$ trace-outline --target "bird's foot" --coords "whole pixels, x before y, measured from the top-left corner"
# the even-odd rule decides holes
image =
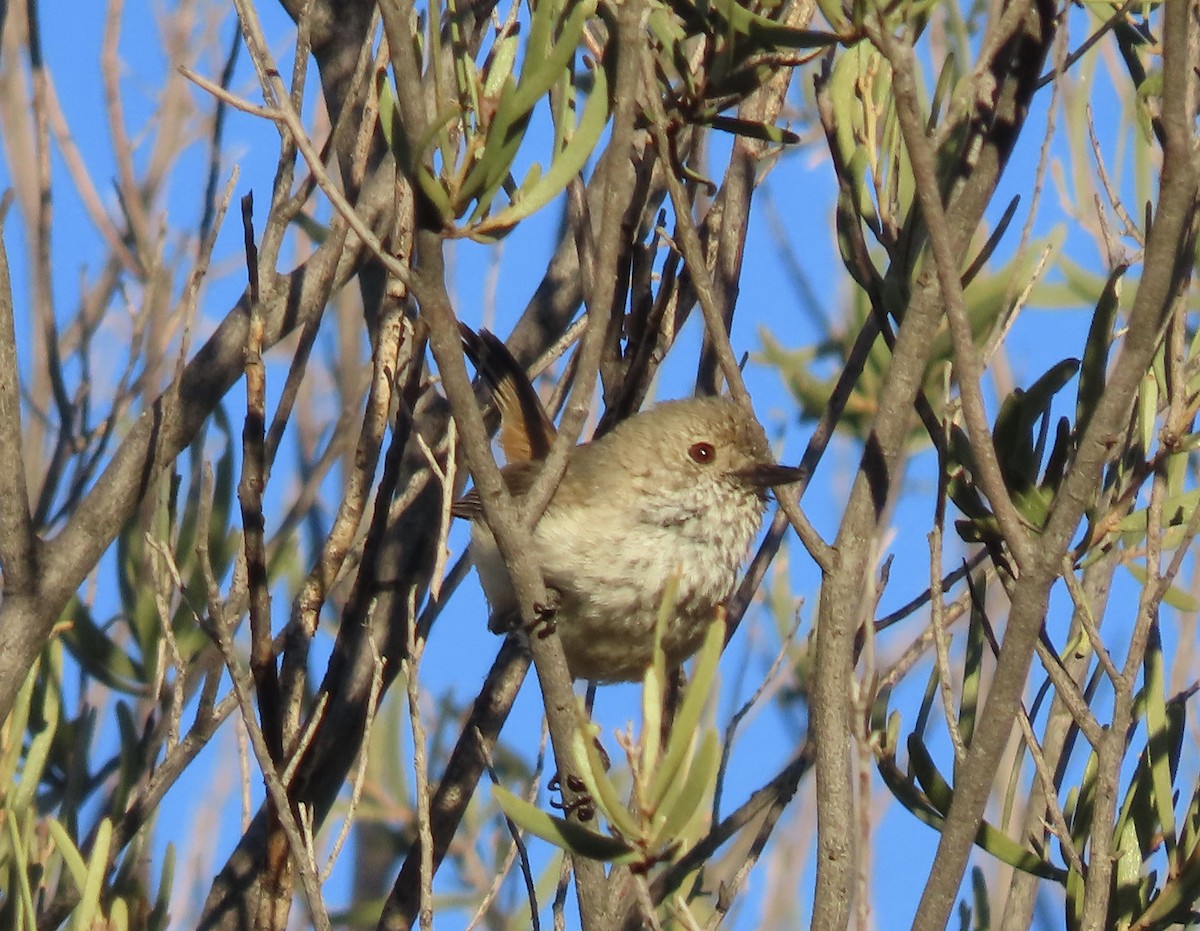
[[[548,784],[549,792],[560,792],[564,798],[561,802],[554,799],[550,800],[550,806],[562,811],[567,817],[575,816],[579,822],[588,822],[595,818],[595,804],[582,779],[575,775],[568,773],[564,784],[557,772]]]
[[[561,599],[558,591],[552,587],[547,586],[546,591],[547,598],[544,602],[540,601],[533,604],[534,618],[529,631],[540,639],[544,639],[556,631],[556,617]]]

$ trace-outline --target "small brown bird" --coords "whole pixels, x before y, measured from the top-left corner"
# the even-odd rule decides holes
[[[563,477],[533,533],[534,554],[556,599],[554,620],[573,676],[603,681],[628,681],[640,678],[651,663],[657,615],[669,580],[680,579],[675,609],[668,622],[663,644],[669,666],[681,664],[697,650],[716,611],[730,595],[751,542],[761,525],[768,488],[798,480],[798,470],[774,464],[762,426],[729,398],[702,398],[663,402],[620,423],[604,437],[573,448]],[[524,373],[496,336],[463,332],[468,352],[494,388],[504,421],[504,448],[529,455],[504,467],[502,474],[517,503],[532,485],[555,433]],[[508,630],[517,612],[516,596],[492,535],[483,522],[477,495],[473,491],[455,505],[455,515],[473,519],[471,552],[492,611],[491,629]]]

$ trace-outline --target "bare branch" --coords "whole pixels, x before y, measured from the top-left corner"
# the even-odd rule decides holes
[[[19,370],[14,320],[12,291],[7,254],[3,239],[4,224],[12,198],[10,191],[0,199],[0,565],[3,575],[4,601],[35,596],[37,586],[36,541],[30,511],[23,447]]]

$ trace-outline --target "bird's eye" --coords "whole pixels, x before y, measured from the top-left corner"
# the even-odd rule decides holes
[[[715,448],[711,443],[705,442],[698,442],[689,447],[688,453],[690,458],[695,462],[699,464],[707,464],[713,461],[715,457]]]

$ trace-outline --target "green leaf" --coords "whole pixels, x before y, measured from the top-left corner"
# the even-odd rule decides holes
[[[634,863],[639,859],[638,851],[624,840],[595,832],[577,823],[551,815],[512,793],[502,786],[494,785],[492,789],[493,795],[506,816],[522,829],[576,855],[606,862],[623,863]]]
[[[17,812],[6,807],[3,811],[3,816],[11,847],[11,855],[16,861],[8,866],[9,875],[16,874],[17,884],[18,917],[29,928],[36,928],[37,910],[34,904],[33,891],[29,882],[29,875],[32,870],[26,866],[33,860],[29,846],[35,812],[31,811]],[[11,901],[5,901],[6,910],[12,910]],[[6,899],[12,896],[12,890],[7,890]],[[22,830],[21,822],[25,823],[26,829]]]
[[[553,3],[540,3],[535,6],[519,81],[506,80],[499,95],[494,116],[486,131],[486,141],[480,159],[472,166],[454,200],[455,212],[462,211],[473,198],[477,203],[468,223],[476,225],[488,210],[497,192],[509,173],[523,139],[532,110],[567,70],[575,53],[586,22],[595,12],[596,0],[580,0],[561,21],[557,40],[550,46],[549,39],[552,22],[556,21],[557,11]],[[607,110],[607,94],[603,106]]]
[[[518,32],[514,27],[496,37],[484,66],[485,75],[483,89],[485,98],[495,98],[507,80],[511,77],[520,43]]]
[[[16,735],[23,735],[30,719],[34,693],[43,659],[39,655],[34,661],[15,700],[7,721],[0,724],[7,727],[7,733],[13,737],[0,743],[0,747],[4,748],[4,754],[0,761],[0,785],[7,787],[11,785],[17,770],[24,758],[24,744]],[[9,806],[5,789],[0,795],[4,799],[5,808]]]
[[[1074,802],[1071,806],[1071,816],[1068,820],[1071,836],[1077,850],[1082,850],[1086,844],[1090,833],[1094,809],[1099,765],[1097,753],[1093,750],[1089,755],[1083,775],[1078,784],[1078,788],[1071,791],[1075,794]]]
[[[1171,584],[1163,597],[1163,602],[1179,610],[1190,613],[1200,610],[1200,603],[1194,595]],[[1138,563],[1122,563],[1125,567],[1141,585],[1145,586],[1149,580],[1149,575],[1146,567]]]
[[[1134,917],[1142,911],[1143,905],[1139,891],[1143,861],[1136,832],[1132,822],[1126,822],[1122,831],[1114,836],[1116,855],[1116,867],[1113,877],[1114,890],[1109,910],[1109,917],[1113,927],[1128,927]]]
[[[1066,417],[1060,417],[1056,429],[1055,441],[1044,471],[1042,486],[1052,496],[1057,493],[1058,489],[1065,474],[1066,467],[1075,448],[1074,437],[1070,423]]]
[[[86,883],[87,877],[87,865],[82,855],[67,831],[66,827],[57,819],[50,818],[44,821],[51,837],[75,885],[76,889],[82,891]]]
[[[1165,527],[1173,527],[1185,525],[1190,519],[1196,507],[1200,505],[1200,489],[1166,497],[1163,502],[1163,523]],[[1124,533],[1138,533],[1143,538],[1147,531],[1148,509],[1142,508],[1126,516],[1118,525],[1118,530]]]
[[[1173,791],[1174,771],[1178,761],[1178,742],[1172,738],[1167,706],[1164,696],[1166,685],[1161,639],[1157,624],[1153,624],[1143,661],[1144,669],[1143,693],[1146,699],[1146,724],[1150,739],[1146,748],[1153,788],[1152,796],[1157,814],[1158,823],[1166,849],[1168,861],[1173,861],[1176,847],[1176,833],[1173,804]]]
[[[841,0],[817,0],[817,5],[823,17],[836,32],[843,33],[848,32],[851,27],[851,23],[845,16]]]
[[[661,847],[677,843],[689,823],[704,806],[706,798],[715,786],[715,779],[720,758],[720,747],[716,732],[708,727],[703,735],[685,781],[663,800],[666,811],[662,816],[661,825],[654,833],[655,840]]]
[[[1035,444],[1034,428],[1039,420],[1048,417],[1052,400],[1077,372],[1080,364],[1078,360],[1070,358],[1056,363],[1026,390],[1016,389],[1004,399],[994,427],[993,439],[1006,483],[1014,495],[1014,502],[1034,527],[1042,526],[1052,496],[1036,486],[1040,469],[1040,440]]]
[[[1193,915],[1200,892],[1200,858],[1192,855],[1178,874],[1170,876],[1158,894],[1149,903],[1145,909],[1138,917],[1139,926],[1149,928],[1165,928],[1177,924],[1187,924],[1190,928],[1194,921]]]
[[[73,931],[91,931],[95,923],[103,918],[100,908],[100,899],[108,864],[108,854],[112,839],[112,822],[106,817],[100,823],[97,829],[79,902],[74,911],[72,926]]]
[[[170,916],[169,908],[175,867],[175,847],[174,843],[168,843],[164,853],[158,888],[153,909],[147,919],[146,924],[147,931],[164,931],[168,927]]]
[[[962,684],[958,725],[964,745],[969,747],[972,741],[978,708],[978,701],[981,690],[983,660],[986,641],[982,613],[973,600],[968,628],[964,661],[964,675]],[[979,604],[984,604],[986,596],[986,581],[982,581],[979,586]]]
[[[651,785],[650,800],[652,807],[657,808],[671,783],[675,780],[690,750],[692,737],[697,731],[702,714],[707,703],[724,642],[725,626],[720,612],[710,625],[695,662],[692,678],[687,687],[673,726],[668,746]]]
[[[500,231],[507,231],[557,197],[582,170],[599,140],[608,121],[608,86],[604,68],[594,67],[595,85],[586,102],[579,126],[565,148],[552,161],[548,171],[534,178],[531,184],[528,178],[511,203],[497,214],[468,229],[470,236],[479,239]]]
[[[44,673],[39,679],[33,706],[37,710],[35,719],[42,725],[36,732],[31,733],[21,768],[21,774],[15,789],[6,797],[5,806],[12,813],[22,812],[33,809],[35,797],[43,778],[61,716],[61,689],[63,665],[62,644],[55,639],[46,649],[46,662],[42,668]]]
[[[1148,371],[1143,378],[1137,396],[1136,420],[1142,451],[1147,452],[1152,448],[1156,431],[1156,424],[1159,396],[1158,382],[1153,373]]]
[[[74,595],[64,612],[63,619],[69,619],[69,624],[62,637],[65,646],[87,674],[112,689],[131,695],[143,696],[147,694],[146,671],[140,662],[129,655],[94,623],[89,609]]]
[[[105,931],[127,931],[129,924],[128,908],[125,899],[118,897],[112,900],[109,910]]]
[[[986,850],[1002,862],[1031,874],[1061,882],[1067,877],[1065,871],[1052,865],[1034,853],[1024,848],[986,822],[982,822],[975,838],[976,845]],[[949,810],[953,795],[953,790],[942,776],[921,741],[915,738],[909,740],[908,745],[911,765],[920,785],[943,817]]]
[[[935,664],[930,670],[920,705],[914,722],[913,731],[914,736],[921,737],[925,735],[929,720],[938,692],[938,685],[939,673]]]
[[[1156,780],[1153,770],[1156,760],[1164,757],[1178,761],[1184,726],[1183,703],[1170,702],[1166,709],[1166,724],[1140,753],[1119,813],[1114,830],[1115,836],[1122,836],[1129,825],[1133,826],[1143,862],[1148,861],[1158,849],[1162,839],[1162,826],[1158,807]],[[1138,695],[1134,716],[1139,719],[1146,711],[1150,698],[1144,688]],[[1173,801],[1169,787],[1172,777],[1168,774],[1167,805]],[[1168,771],[1172,768],[1168,761]]]
[[[1066,913],[1065,917],[1068,931],[1080,931],[1086,885],[1083,877],[1075,868],[1070,868],[1065,886],[1066,895],[1065,906]]]
[[[440,181],[434,177],[425,162],[425,156],[434,144],[438,135],[448,123],[459,116],[458,108],[446,107],[431,121],[423,138],[413,145],[405,134],[401,123],[394,93],[386,75],[381,75],[376,84],[379,101],[379,119],[381,132],[400,165],[417,181],[417,185],[433,207],[444,224],[450,222],[455,215],[448,194]]]
[[[397,132],[399,128],[399,121],[396,102],[390,83],[385,72],[379,72],[375,83],[378,102],[378,115],[380,130],[389,147],[395,149]]]
[[[715,129],[735,135],[771,143],[785,145],[798,144],[802,138],[796,133],[778,126],[730,116],[714,115],[708,123]]]
[[[580,727],[575,731],[573,752],[579,776],[596,805],[615,829],[624,837],[637,840],[642,838],[642,827],[626,807],[604,769],[603,763],[595,746],[589,728]]]
[[[1086,429],[1104,391],[1109,354],[1112,346],[1115,324],[1120,305],[1121,281],[1129,265],[1121,263],[1111,272],[1096,307],[1086,340],[1077,391],[1076,418],[1076,434],[1081,437]]]
[[[753,12],[734,0],[708,0],[707,7],[717,12],[730,26],[734,32],[751,39],[758,45],[778,48],[807,49],[825,48],[838,44],[839,37],[829,33],[786,26]],[[697,17],[704,19],[698,8],[684,0],[675,0],[674,5],[677,10],[681,8],[694,12]]]
[[[971,871],[971,886],[975,920],[973,924],[973,931],[983,931],[992,927],[991,911],[989,902],[987,881],[981,868],[974,866]]]
[[[941,65],[930,106],[930,114],[927,123],[927,131],[932,134],[940,120],[942,108],[950,96],[960,76],[958,66],[958,60],[952,50],[945,57]]]
[[[655,622],[652,661],[643,678],[642,701],[642,721],[640,774],[642,778],[655,771],[659,758],[665,695],[667,682],[666,659],[662,644],[666,629],[676,610],[681,574],[677,572],[668,577]]]

